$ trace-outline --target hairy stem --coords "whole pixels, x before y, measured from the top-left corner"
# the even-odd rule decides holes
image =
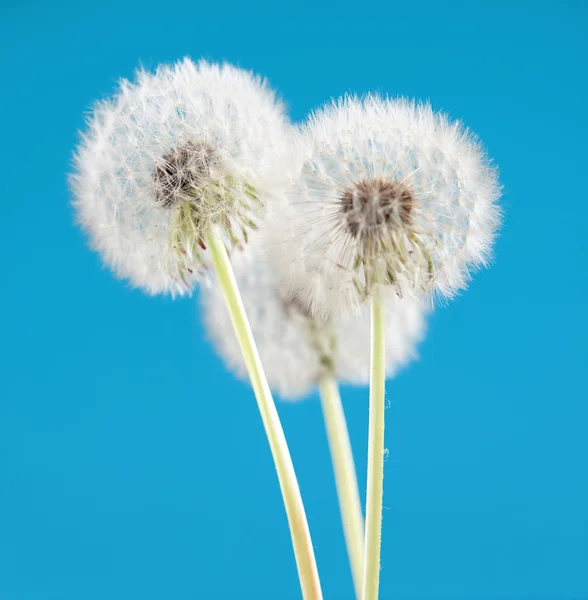
[[[347,425],[336,379],[332,376],[324,376],[319,383],[321,400],[334,472],[345,539],[357,598],[361,597],[364,557],[364,524],[356,473]]]
[[[227,252],[218,227],[213,227],[206,237],[207,246],[210,250],[214,268],[216,272],[244,358],[273,457],[286,510],[299,577],[304,600],[322,600],[322,593],[311,538],[298,483],[285,437],[266,377],[263,369],[241,298]]]
[[[363,582],[362,600],[377,600],[379,587],[380,556],[382,515],[384,448],[385,376],[385,315],[383,302],[376,293],[372,299],[371,312],[371,359],[369,425],[368,460],[368,474],[366,504],[365,563]]]

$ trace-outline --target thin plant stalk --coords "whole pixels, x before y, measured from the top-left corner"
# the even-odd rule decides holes
[[[302,592],[304,600],[322,600],[322,593],[308,524],[296,476],[286,440],[254,340],[237,285],[228,255],[218,227],[214,226],[206,237],[206,243],[211,252],[212,262],[217,275],[236,335],[240,345],[265,429],[274,461],[286,510]]]
[[[337,381],[335,377],[328,375],[321,379],[319,385],[320,394],[327,434],[333,466],[340,509],[345,539],[357,598],[361,598],[364,558],[364,523],[356,472],[348,430]]]
[[[368,461],[368,473],[366,503],[365,564],[363,581],[362,600],[377,600],[379,587],[383,489],[385,388],[385,318],[384,303],[376,293],[372,298],[371,311],[371,356],[369,424]]]

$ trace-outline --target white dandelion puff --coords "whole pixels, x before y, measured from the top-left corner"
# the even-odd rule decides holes
[[[358,311],[370,301],[370,394],[364,563],[360,598],[364,600],[377,600],[379,584],[383,489],[386,355],[390,345],[387,340],[387,293],[394,292],[399,298],[424,297],[434,292],[450,297],[466,285],[471,271],[487,263],[500,218],[497,202],[500,194],[496,173],[475,138],[458,123],[452,123],[446,116],[434,113],[430,106],[369,96],[364,99],[346,98],[317,112],[300,129],[292,145],[293,188],[289,212],[273,212],[270,234],[275,251],[271,253],[280,277],[280,286],[310,313],[322,317]]]
[[[231,263],[270,387],[284,399],[298,399],[308,394],[326,376],[333,376],[340,382],[367,386],[370,372],[370,347],[369,306],[364,306],[359,315],[342,323],[314,318],[303,305],[278,287],[279,278],[271,269],[258,234],[243,252],[234,252]],[[423,304],[409,298],[402,300],[390,292],[386,299],[386,338],[387,344],[386,373],[390,377],[416,357],[416,346],[423,337],[425,326]],[[230,370],[244,380],[247,376],[246,366],[226,308],[222,304],[222,291],[215,281],[201,289],[201,301],[204,311],[204,320],[210,339]]]
[[[275,212],[273,229],[279,238],[274,255],[284,286],[315,313],[325,315],[357,309],[379,286],[390,286],[399,295],[423,295],[434,291],[448,297],[467,284],[470,272],[488,262],[500,217],[496,202],[501,194],[495,171],[475,138],[461,124],[433,111],[430,106],[369,96],[363,99],[345,98],[313,114],[294,136],[292,155],[293,181],[289,214]]]
[[[154,73],[138,70],[134,83],[123,79],[116,94],[110,99],[96,104],[75,154],[75,171],[71,178],[77,219],[89,235],[92,244],[115,274],[152,294],[167,292],[181,294],[189,292],[206,271],[210,261],[204,239],[211,226],[218,224],[228,248],[244,243],[263,215],[264,203],[278,181],[280,170],[274,168],[274,160],[284,152],[286,123],[283,108],[265,82],[250,73],[228,65],[217,65],[185,59],[177,64],[159,67]]]
[[[197,65],[187,59],[172,66],[160,66],[154,74],[138,71],[135,84],[123,80],[116,95],[110,100],[97,104],[75,156],[75,172],[71,178],[77,217],[106,264],[119,276],[150,293],[188,294],[209,269],[216,273],[243,353],[275,465],[285,507],[303,596],[307,600],[323,599],[309,527],[288,446],[234,280],[227,251],[243,246],[263,216],[267,199],[280,197],[275,188],[285,170],[275,167],[286,147],[286,123],[282,107],[262,80],[233,67],[212,65],[202,62]],[[219,436],[226,435],[226,428],[220,427]]]

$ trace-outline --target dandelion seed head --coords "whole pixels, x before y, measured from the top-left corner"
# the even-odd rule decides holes
[[[500,218],[497,202],[500,192],[495,169],[474,136],[458,122],[451,122],[445,115],[433,112],[430,106],[369,96],[362,99],[350,97],[331,104],[313,114],[294,136],[292,147],[292,181],[289,211],[274,213],[274,263],[281,274],[281,285],[299,298],[314,314],[325,317],[356,311],[379,287],[390,287],[399,296],[430,296],[435,293],[450,297],[466,285],[471,273],[488,262]]]
[[[288,127],[283,107],[264,81],[248,72],[228,65],[218,65],[186,59],[175,64],[159,66],[155,72],[137,71],[134,81],[122,80],[114,96],[95,105],[75,154],[74,171],[70,179],[75,198],[74,203],[77,218],[106,264],[119,276],[150,293],[190,293],[196,283],[207,276],[210,264],[204,236],[213,224],[221,227],[228,249],[242,246],[263,219],[267,202],[283,184],[282,169],[275,168],[286,150],[285,138]]]

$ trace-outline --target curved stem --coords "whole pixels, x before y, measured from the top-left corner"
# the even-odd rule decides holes
[[[383,302],[376,294],[372,299],[371,312],[371,359],[369,425],[368,464],[368,475],[366,505],[365,564],[362,600],[377,600],[379,587],[380,555],[382,516],[384,449],[385,376],[385,314]]]
[[[293,465],[279,417],[270,391],[242,302],[227,252],[218,227],[213,227],[206,237],[207,246],[210,250],[213,263],[234,328],[242,351],[273,457],[287,514],[297,567],[304,600],[323,600],[313,547],[303,504]]]
[[[336,379],[332,376],[324,376],[319,383],[319,389],[336,483],[338,497],[346,544],[357,598],[361,598],[364,556],[364,524],[356,473],[347,425]]]

